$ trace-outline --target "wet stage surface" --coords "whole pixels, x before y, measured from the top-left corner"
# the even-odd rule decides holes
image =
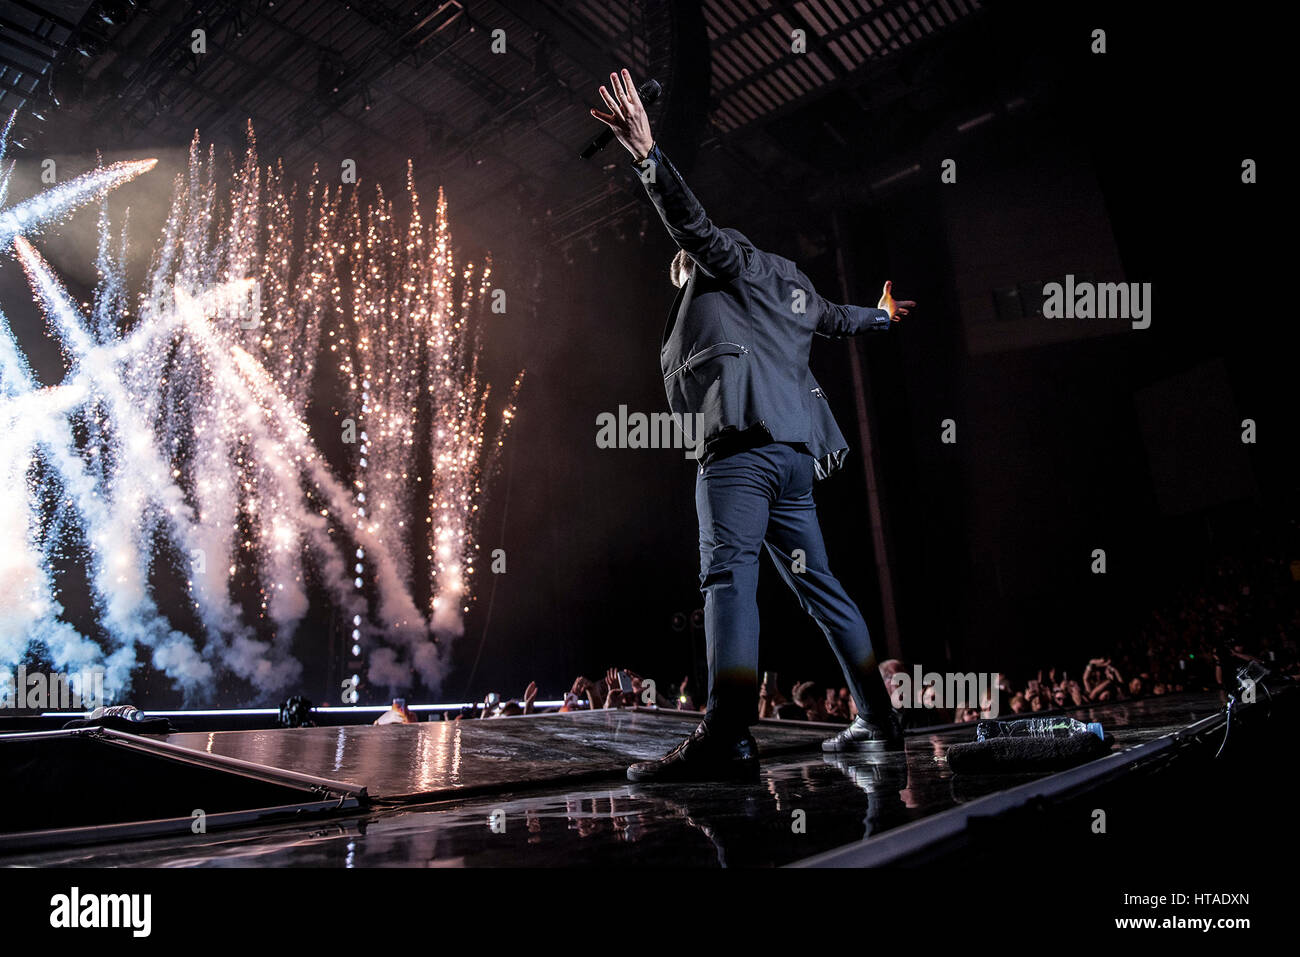
[[[823,755],[817,748],[825,727],[764,723],[754,728],[764,755],[761,781],[752,785],[638,785],[615,777],[629,761],[663,753],[694,725],[680,717],[636,712],[601,713],[401,726],[173,735],[170,742],[364,785],[381,797],[433,792],[421,804],[374,810],[313,825],[292,824],[7,857],[2,863],[77,866],[666,866],[670,867],[771,866],[790,863],[1033,779],[1038,775],[954,776],[942,757],[948,745],[973,739],[973,725],[909,734],[905,753],[875,756]],[[1187,694],[1080,710],[1072,716],[1102,722],[1121,750],[1161,736],[1221,709],[1218,694]]]
[[[277,730],[171,734],[165,740],[171,744],[366,787],[371,799],[408,801],[416,797],[442,796],[449,792],[498,791],[509,785],[615,776],[633,762],[662,755],[677,744],[698,722],[700,716],[673,712],[603,711],[483,720]],[[775,755],[814,748],[829,732],[795,722],[767,723],[754,729],[762,754]]]

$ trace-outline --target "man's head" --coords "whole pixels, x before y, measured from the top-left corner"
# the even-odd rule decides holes
[[[673,259],[670,266],[670,279],[675,287],[680,288],[688,281],[696,265],[694,260],[683,250],[679,249]],[[720,232],[726,235],[734,241],[747,247],[752,246],[745,234],[733,228],[720,228]]]
[[[684,250],[679,249],[670,264],[670,278],[675,288],[680,288],[687,282],[694,267],[694,262]]]

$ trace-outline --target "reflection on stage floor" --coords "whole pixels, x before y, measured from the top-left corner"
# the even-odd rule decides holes
[[[205,739],[209,750],[365,784],[381,796],[427,794],[421,803],[378,809],[313,825],[279,825],[222,834],[143,841],[9,858],[7,864],[123,866],[672,866],[769,866],[786,864],[873,835],[1031,779],[1034,775],[953,776],[942,757],[948,745],[973,738],[970,725],[909,734],[905,753],[874,756],[807,753],[825,729],[766,723],[756,729],[766,750],[761,781],[752,785],[634,785],[616,777],[627,761],[663,752],[691,726],[683,717],[608,711],[600,714],[445,723],[386,728],[324,728],[285,732],[241,732],[243,746],[222,735],[173,735],[171,741]],[[1222,706],[1218,694],[1190,694],[1090,709],[1082,720],[1101,720],[1122,747],[1137,745],[1211,714]],[[571,777],[606,767],[601,781]],[[398,732],[385,738],[357,731]]]
[[[365,786],[372,799],[403,802],[445,794],[494,791],[526,784],[616,776],[632,762],[661,755],[678,743],[698,721],[700,716],[678,712],[605,710],[601,711],[482,720],[228,732],[171,734],[166,740],[170,744]],[[814,748],[833,730],[790,722],[766,722],[754,729],[763,755],[776,755]]]

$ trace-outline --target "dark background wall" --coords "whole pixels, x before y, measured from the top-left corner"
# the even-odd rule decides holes
[[[1262,539],[1279,550],[1294,549],[1294,425],[1282,413],[1289,387],[1280,326],[1251,288],[1269,288],[1276,247],[1267,228],[1267,190],[1240,184],[1241,158],[1268,154],[1270,106],[1242,91],[1268,88],[1263,59],[1241,64],[1231,80],[1196,69],[1198,24],[1108,7],[1088,17],[1054,19],[1028,5],[1001,5],[953,56],[963,64],[992,64],[991,73],[956,76],[933,120],[988,99],[1008,75],[1040,96],[1025,113],[935,148],[920,109],[913,138],[888,142],[890,154],[950,155],[958,161],[958,183],[942,186],[932,165],[887,194],[816,205],[786,204],[754,224],[731,213],[754,184],[714,181],[706,151],[692,179],[714,219],[746,229],[759,244],[798,259],[826,296],[840,297],[833,249],[799,240],[826,235],[831,215],[845,221],[849,288],[857,302],[872,303],[885,277],[922,306],[885,339],[817,346],[813,362],[848,432],[854,419],[846,350],[858,348],[867,359],[904,653],[908,662],[1017,673],[1106,653],[1170,587],[1195,581],[1209,557]],[[546,312],[567,318],[563,387],[549,388],[550,367],[532,362],[522,425],[540,417],[550,424],[516,435],[506,531],[546,573],[499,581],[485,653],[505,693],[542,674],[557,691],[570,675],[620,663],[663,678],[686,672],[688,638],[669,629],[672,612],[698,607],[691,470],[671,452],[596,450],[589,438],[594,415],[620,404],[653,411],[660,400],[655,348],[671,290],[662,277],[671,247],[654,235],[643,248],[579,254]],[[1068,272],[1080,278],[1153,283],[1153,327],[1139,331],[1118,320],[1056,321],[998,311],[1007,288],[1034,292]],[[883,629],[856,439],[848,470],[817,489],[832,558],[877,636]],[[823,642],[765,563],[762,590],[764,670],[833,681],[836,668]],[[1110,53],[1094,58],[1078,37],[1092,21],[1110,26]],[[1269,434],[1253,447],[1239,440],[1242,417],[1254,417]],[[1238,110],[1244,137],[1215,135],[1216,121]],[[955,447],[939,442],[941,419],[959,424]],[[1108,574],[1091,574],[1092,549],[1106,549]],[[529,637],[519,640],[516,607],[528,607]],[[542,467],[549,475],[527,482],[520,462]],[[854,172],[851,155],[825,164]],[[788,123],[816,127],[807,115]]]

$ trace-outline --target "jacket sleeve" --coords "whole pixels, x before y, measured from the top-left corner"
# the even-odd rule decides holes
[[[814,292],[815,306],[818,318],[815,332],[824,336],[834,338],[860,334],[864,332],[888,330],[892,322],[887,310],[878,308],[836,304],[829,301]]]
[[[645,160],[632,162],[650,199],[656,208],[674,242],[708,273],[715,278],[727,280],[739,277],[750,266],[750,249],[715,226],[673,165],[655,143]]]
[[[795,287],[806,292],[808,305],[807,312],[812,322],[814,332],[825,337],[836,338],[861,334],[865,332],[887,330],[893,323],[886,309],[836,304],[822,297],[811,282],[793,262],[784,259],[782,263]]]

